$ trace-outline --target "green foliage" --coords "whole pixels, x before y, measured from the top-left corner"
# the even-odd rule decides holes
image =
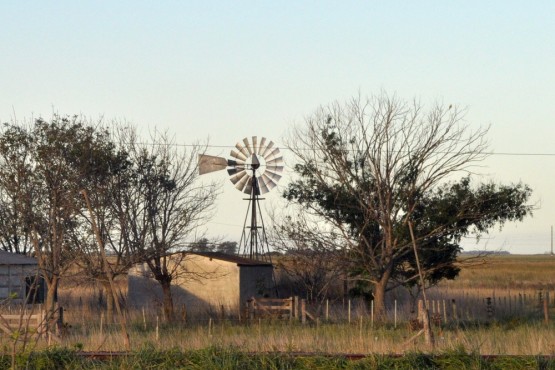
[[[200,350],[183,351],[179,349],[159,350],[151,345],[125,356],[117,356],[100,361],[79,356],[76,351],[56,347],[26,355],[18,355],[16,363],[17,368],[29,368],[41,370],[68,369],[217,369],[345,369],[351,370],[374,369],[407,369],[416,370],[425,369],[468,370],[480,369],[505,370],[530,369],[555,369],[555,362],[547,357],[523,356],[507,356],[483,357],[477,354],[468,353],[461,349],[438,354],[410,353],[401,356],[369,355],[361,359],[348,359],[342,356],[308,355],[304,356],[291,353],[246,353],[236,348],[211,347]],[[8,355],[0,355],[0,368],[9,368],[11,361]]]
[[[231,255],[236,253],[237,249],[237,242],[231,241],[226,241],[218,243],[215,243],[206,238],[202,238],[192,243],[191,242],[189,249],[195,252],[215,252],[229,254]]]
[[[305,145],[311,145],[315,149],[309,155],[298,149],[299,163],[294,167],[298,177],[289,184],[283,194],[284,198],[328,222],[343,238],[336,247],[348,246],[351,264],[351,276],[366,281],[380,281],[383,277],[408,286],[417,285],[417,269],[408,222],[413,224],[421,264],[427,283],[433,285],[444,279],[454,279],[460,270],[455,264],[462,238],[474,234],[478,237],[497,225],[501,227],[505,222],[521,220],[532,212],[527,202],[532,190],[524,184],[509,185],[485,184],[474,185],[469,176],[446,183],[448,175],[464,170],[473,162],[482,159],[484,149],[477,133],[466,135],[456,113],[448,113],[440,106],[430,112],[430,117],[436,115],[440,119],[416,118],[420,113],[419,107],[409,108],[394,98],[378,97],[376,102],[370,101],[367,106],[347,103],[345,107],[331,106],[307,121],[307,132],[295,138]],[[365,115],[365,108],[373,111]]]
[[[483,359],[479,354],[466,352],[464,348],[460,347],[448,352],[441,356],[437,356],[435,362],[438,368],[445,369],[453,370],[460,369],[480,369],[487,368],[485,361]]]
[[[58,347],[54,347],[41,351],[32,352],[29,354],[18,354],[16,361],[16,368],[29,368],[39,370],[77,369],[82,367],[87,362],[83,359],[77,356],[75,351],[70,349]]]

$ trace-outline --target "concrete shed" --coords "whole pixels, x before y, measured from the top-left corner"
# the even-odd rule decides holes
[[[211,252],[202,253],[177,253],[170,256],[170,266],[175,272],[175,277],[172,283],[172,294],[176,310],[184,306],[188,313],[202,314],[212,312],[221,312],[222,306],[227,314],[238,315],[248,299],[252,297],[274,296],[273,269],[272,264],[221,253]],[[144,263],[136,265],[129,270],[128,277],[128,304],[135,307],[162,306],[162,290],[159,283],[155,280],[148,266]]]
[[[26,297],[34,286],[33,282],[37,279],[38,273],[38,261],[34,258],[19,254],[4,251],[0,251],[0,301],[13,296],[13,302],[19,302]],[[41,284],[41,289],[37,290],[35,302],[40,302],[44,295],[43,287]],[[30,295],[35,296],[35,294]]]

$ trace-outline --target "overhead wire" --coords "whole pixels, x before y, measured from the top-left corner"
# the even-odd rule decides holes
[[[150,145],[154,146],[159,145],[164,145],[184,147],[199,147],[227,149],[234,149],[236,145],[225,145],[205,144],[207,145],[199,144],[191,144],[173,143],[151,142],[139,142],[136,144],[146,145]],[[528,152],[497,152],[494,151],[490,152],[484,152],[483,154],[487,155],[502,156],[536,156],[555,157],[555,153]],[[313,147],[308,147],[304,148],[300,148],[300,150],[310,151],[311,150],[315,151],[321,149]],[[287,151],[292,151],[288,148],[279,146],[280,150]],[[455,152],[437,152],[440,154],[444,154],[453,153]],[[355,151],[352,149],[346,149],[346,151]]]

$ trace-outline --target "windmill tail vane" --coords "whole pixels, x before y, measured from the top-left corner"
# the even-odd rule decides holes
[[[198,154],[198,161],[199,175],[201,175],[225,169],[229,165],[227,160],[225,158],[219,157],[203,154]]]

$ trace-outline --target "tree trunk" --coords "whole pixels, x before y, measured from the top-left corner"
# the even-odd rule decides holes
[[[374,316],[378,321],[382,321],[386,319],[385,300],[385,292],[387,281],[382,278],[378,283],[374,284],[374,289],[373,293],[374,297]]]
[[[386,268],[378,282],[374,284],[374,290],[373,294],[374,296],[374,308],[375,312],[374,314],[377,320],[386,320],[385,299],[385,295],[388,282],[391,275],[391,271],[392,267],[391,266],[388,268]]]
[[[434,339],[433,332],[431,326],[430,320],[429,311],[427,304],[424,305],[424,310],[422,319],[425,338],[425,343],[433,348],[434,346]]]
[[[49,323],[55,322],[56,307],[57,299],[57,293],[59,280],[59,276],[52,276],[51,278],[47,278],[45,273],[45,280],[47,287],[47,291],[45,303],[44,307],[45,309],[45,314],[47,319]]]
[[[171,282],[168,278],[160,281],[162,287],[163,295],[163,303],[164,317],[167,322],[171,322],[174,318],[174,314],[173,299],[171,289]]]
[[[113,315],[114,313],[114,294],[113,294],[111,285],[108,279],[102,279],[101,282],[105,295],[106,299],[106,322],[109,323],[113,323],[114,321]]]

